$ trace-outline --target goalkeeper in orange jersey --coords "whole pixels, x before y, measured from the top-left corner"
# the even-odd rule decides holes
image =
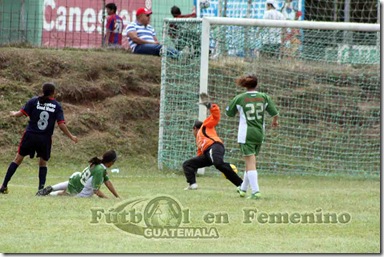
[[[195,121],[193,128],[193,133],[196,139],[197,148],[197,156],[188,160],[183,163],[183,168],[186,179],[189,186],[184,190],[194,190],[198,188],[196,181],[196,174],[198,169],[214,165],[216,169],[222,172],[228,180],[232,182],[237,188],[242,184],[242,180],[235,171],[236,167],[224,161],[225,148],[223,142],[217,134],[215,128],[218,124],[220,120],[220,110],[218,105],[210,103],[208,95],[204,93],[200,95],[202,102],[201,104],[205,105],[210,112],[210,116],[203,121],[205,122]]]

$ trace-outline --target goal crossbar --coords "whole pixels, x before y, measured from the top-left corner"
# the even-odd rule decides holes
[[[279,20],[252,19],[246,18],[234,18],[212,17],[205,17],[202,19],[203,23],[203,28],[205,23],[220,25],[243,26],[254,26],[269,27],[292,28],[312,29],[327,30],[333,30],[354,31],[380,32],[380,24],[353,23],[351,22],[330,22],[308,21],[301,21]]]
[[[344,23],[336,22],[301,21],[277,20],[254,19],[246,18],[209,17],[202,17],[201,51],[202,59],[201,57],[200,76],[200,93],[207,92],[208,85],[208,72],[209,40],[210,28],[211,24],[219,25],[240,26],[252,26],[269,27],[292,28],[308,29],[331,30],[356,31],[380,32],[380,24],[369,24],[345,22]],[[199,111],[199,119],[202,120],[206,117],[206,111],[204,107],[200,106]]]
[[[178,60],[162,57],[162,78],[159,135],[159,166],[179,169],[184,161],[195,154],[195,145],[184,142],[195,142],[190,130],[196,115],[201,121],[205,119],[208,113],[204,106],[196,104],[199,92],[209,93],[217,104],[224,107],[232,97],[243,91],[234,85],[234,78],[241,74],[253,73],[260,74],[261,88],[273,96],[278,106],[282,108],[281,114],[284,119],[284,130],[272,130],[267,142],[269,148],[264,151],[260,163],[260,169],[270,172],[286,172],[304,174],[346,174],[370,176],[380,175],[378,158],[379,146],[377,140],[380,118],[379,80],[380,46],[380,25],[342,22],[282,21],[256,19],[203,17],[191,19],[166,19],[163,27],[164,46],[172,47],[184,52]],[[236,142],[237,123],[223,115],[218,128],[218,133],[226,143],[227,161],[238,165],[239,171],[244,169],[241,153]],[[286,33],[296,33],[298,40],[283,46],[283,54],[276,58],[269,59],[267,54],[274,49],[262,48],[271,32],[280,31],[271,28],[289,28]],[[361,134],[364,129],[367,133]]]
[[[309,21],[269,20],[261,19],[239,18],[215,17],[203,17],[202,20],[201,49],[200,72],[200,86],[199,93],[203,92],[208,93],[208,80],[209,58],[209,48],[211,24],[216,25],[241,26],[275,27],[284,28],[312,29],[327,30],[359,31],[376,32],[380,32],[380,24],[367,24],[346,22],[342,23],[338,22],[325,22]],[[200,105],[199,108],[199,120],[205,120],[207,113],[206,108]],[[199,170],[199,174],[204,174],[204,170]]]

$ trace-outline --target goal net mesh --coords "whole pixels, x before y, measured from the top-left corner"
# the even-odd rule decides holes
[[[258,91],[268,93],[274,101],[280,112],[280,128],[271,129],[271,119],[266,113],[266,137],[256,161],[259,172],[270,173],[339,175],[346,174],[361,176],[380,176],[380,55],[379,32],[351,31],[289,28],[266,28],[250,26],[211,25],[209,37],[210,45],[208,77],[208,93],[221,109],[221,120],[216,128],[219,136],[223,139],[226,149],[225,160],[238,166],[239,171],[244,171],[244,164],[237,141],[237,134],[239,117],[230,118],[225,115],[225,107],[234,96],[245,90],[235,85],[235,79],[239,76],[249,73],[257,74],[259,80]],[[177,60],[164,55],[162,59],[162,78],[160,112],[159,149],[158,154],[159,166],[182,171],[182,162],[196,155],[196,147],[192,129],[193,123],[198,117],[199,88],[201,55],[201,19],[172,19],[164,21],[164,47],[181,49],[183,53]],[[283,33],[281,47],[267,46],[268,40],[273,41],[276,34]]]

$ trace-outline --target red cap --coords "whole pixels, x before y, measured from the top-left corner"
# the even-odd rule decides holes
[[[136,16],[138,16],[142,14],[147,14],[145,15],[152,14],[152,11],[147,9],[148,8],[138,8],[136,11]]]
[[[297,11],[296,16],[296,18],[300,18],[302,16],[302,12],[301,11]]]

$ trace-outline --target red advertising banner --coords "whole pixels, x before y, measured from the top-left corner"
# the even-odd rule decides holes
[[[44,0],[43,13],[43,22],[42,45],[52,47],[78,47],[82,48],[99,47],[102,45],[102,39],[103,27],[103,15],[107,14],[103,5],[112,2],[117,5],[117,13],[123,20],[124,28],[135,19],[134,15],[137,8],[143,7],[152,8],[144,4],[152,1],[138,0],[133,1],[121,0],[107,1],[99,0]],[[126,39],[122,41],[126,44]]]

